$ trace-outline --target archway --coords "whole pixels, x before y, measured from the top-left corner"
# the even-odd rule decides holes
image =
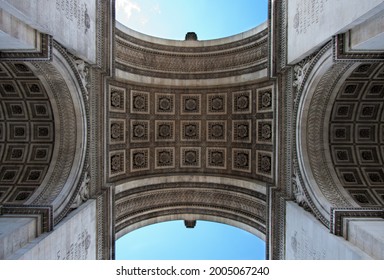
[[[116,239],[138,228],[156,223],[175,220],[184,220],[189,221],[204,220],[223,223],[245,230],[265,240],[266,236],[266,225],[267,221],[266,214],[266,188],[265,184],[236,179],[225,178],[210,176],[199,176],[189,175],[187,176],[167,176],[136,180],[119,185],[115,187],[114,201],[115,231]]]
[[[308,58],[296,67],[296,85],[297,89],[296,108],[298,113],[296,129],[297,161],[294,185],[296,194],[299,202],[307,203],[309,207],[322,222],[333,230],[333,209],[342,208],[355,208],[380,207],[384,204],[382,198],[384,175],[381,162],[383,157],[380,143],[381,143],[383,111],[382,97],[383,93],[382,64],[369,62],[346,62],[334,61],[330,42],[315,55]],[[304,193],[305,198],[300,202],[300,191]]]

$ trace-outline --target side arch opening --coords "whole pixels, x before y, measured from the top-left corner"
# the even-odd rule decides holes
[[[115,219],[115,240],[130,232],[145,226],[167,221],[178,220],[194,221],[201,220],[216,222],[236,227],[249,232],[263,240],[266,239],[267,208],[266,203],[266,187],[261,184],[243,180],[205,176],[165,176],[128,182],[115,187],[114,203]]]

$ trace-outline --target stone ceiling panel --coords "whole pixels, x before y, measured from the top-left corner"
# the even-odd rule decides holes
[[[49,99],[44,87],[40,81],[26,65],[22,63],[6,63],[0,64],[0,142],[0,202],[17,203],[22,203],[26,201],[42,183],[47,173],[50,163],[53,151],[55,138],[54,131],[55,127],[54,122],[54,117]]]
[[[356,202],[365,207],[384,205],[384,127],[383,123],[384,117],[384,83],[383,76],[384,68],[381,64],[365,63],[357,67],[346,80],[338,92],[331,114],[331,125],[329,129],[330,140],[329,144],[333,162],[336,173],[343,187],[349,192]]]
[[[273,182],[273,145],[274,141],[273,126],[273,85],[269,83],[258,84],[242,87],[198,89],[168,89],[161,87],[146,87],[129,85],[119,82],[110,82],[108,95],[109,105],[108,148],[109,152],[107,165],[109,170],[109,181],[113,182],[151,175],[198,173],[249,178],[267,182]]]

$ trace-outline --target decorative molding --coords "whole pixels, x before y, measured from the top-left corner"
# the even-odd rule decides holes
[[[116,233],[131,225],[155,217],[160,217],[164,215],[182,213],[189,214],[198,213],[208,215],[212,215],[226,219],[242,222],[253,227],[263,233],[265,233],[265,227],[266,219],[265,215],[266,207],[264,194],[234,186],[230,186],[218,184],[213,185],[201,183],[185,183],[182,185],[172,182],[164,184],[158,184],[135,188],[119,193],[115,196],[116,209]],[[242,205],[241,209],[233,205]]]
[[[307,128],[307,147],[301,147],[295,146],[294,155],[296,164],[299,162],[298,155],[300,149],[307,149],[309,160],[309,165],[314,177],[316,181],[316,185],[329,202],[335,205],[339,205],[342,207],[350,207],[349,202],[345,199],[336,186],[329,172],[328,167],[324,158],[324,153],[317,147],[323,147],[323,126],[318,124],[323,124],[326,111],[330,96],[336,84],[350,66],[349,64],[336,63],[324,74],[316,88],[309,107],[317,109],[308,111],[308,116],[305,124]],[[304,76],[299,78],[301,86],[306,83],[312,70],[314,69],[317,63],[322,57],[328,53],[332,45],[330,41],[315,54],[303,60],[299,65],[305,65],[306,70]],[[295,169],[295,181],[300,184],[303,188],[302,190],[313,213],[324,225],[329,226],[329,220],[317,208],[312,200],[313,199],[309,194],[308,187],[304,181],[302,175],[303,170]],[[295,101],[293,105],[293,123],[297,123],[299,105],[304,95],[302,86],[295,88]],[[291,134],[297,146],[296,133]],[[294,130],[298,128],[295,125]]]
[[[330,221],[330,232],[338,236],[343,236],[344,226],[345,228],[344,219],[347,218],[384,218],[384,208],[331,208]]]
[[[39,40],[40,44],[34,51],[19,52],[9,51],[0,51],[0,61],[25,61],[23,62],[32,61],[51,61],[53,56],[52,57],[53,43],[53,36],[46,34],[39,34],[40,38]]]
[[[49,232],[53,230],[54,223],[53,216],[53,210],[52,206],[48,205],[21,205],[3,204],[0,208],[0,215],[5,215],[5,214],[9,215],[26,216],[34,216],[38,215],[40,217],[39,222],[40,220],[40,228],[42,233]]]
[[[333,37],[333,56],[335,61],[344,61],[367,62],[384,62],[384,52],[370,51],[364,51],[354,50],[350,49],[349,45],[350,35],[350,31],[337,35]]]
[[[131,165],[130,166],[130,172],[150,170],[149,154],[149,149],[147,148],[145,149],[131,149],[130,152],[130,161]]]
[[[214,46],[198,47],[183,47],[163,45],[145,41],[129,35],[116,28],[116,47],[115,51],[117,68],[127,72],[146,76],[167,77],[182,79],[206,79],[232,76],[255,72],[266,68],[268,51],[267,29],[253,36],[231,43]]]
[[[48,182],[37,196],[33,198],[33,204],[48,204],[52,203],[64,188],[69,188],[67,191],[72,195],[65,205],[61,205],[58,213],[55,212],[55,224],[66,216],[79,191],[86,171],[85,169],[88,156],[89,134],[89,122],[88,93],[84,86],[76,65],[65,49],[61,47],[58,43],[54,42],[53,46],[58,55],[62,56],[65,65],[71,72],[74,76],[76,81],[74,86],[78,88],[79,102],[76,107],[81,108],[79,114],[84,114],[77,116],[73,104],[73,97],[63,77],[53,64],[42,63],[36,62],[32,64],[37,74],[44,78],[48,85],[52,93],[58,107],[58,114],[63,132],[59,133],[60,137],[57,142],[60,148],[57,160],[54,167],[53,172]],[[77,148],[76,141],[76,137],[77,133],[82,133],[84,137],[81,141],[84,149],[80,152]],[[74,163],[80,167],[76,176],[78,178],[68,178]],[[82,118],[84,131],[77,131],[78,124],[79,120],[75,117]],[[73,163],[76,153],[80,153],[80,162]],[[67,182],[72,180],[75,185],[69,186]]]
[[[297,64],[293,67],[294,75],[294,79],[292,83],[292,85],[298,92],[302,86],[307,73],[316,55],[316,53],[314,54],[309,56],[304,59]],[[296,98],[295,101],[296,102],[297,102]]]
[[[77,208],[83,203],[87,201],[90,197],[90,189],[89,182],[90,184],[90,179],[88,171],[87,171],[84,176],[84,178],[81,184],[79,192],[76,197],[74,201],[71,206],[72,209],[76,209]],[[86,169],[89,170],[89,167]]]

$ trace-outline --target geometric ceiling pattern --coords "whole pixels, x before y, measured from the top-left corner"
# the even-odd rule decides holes
[[[51,161],[54,145],[54,118],[50,102],[44,87],[40,81],[26,65],[22,63],[0,63],[0,203],[22,203],[28,199],[32,194],[42,183],[47,173]]]
[[[342,185],[360,206],[373,206],[384,205],[384,66],[381,64],[365,63],[357,67],[345,81],[338,93],[332,109],[331,118],[331,124],[329,128],[329,146],[335,171]]]
[[[109,121],[108,126],[109,134],[109,181],[115,181],[131,178],[151,175],[192,174],[228,175],[236,177],[255,179],[271,183],[273,179],[273,117],[274,99],[273,86],[269,83],[230,88],[214,89],[169,89],[162,87],[140,87],[112,81],[109,86]]]

